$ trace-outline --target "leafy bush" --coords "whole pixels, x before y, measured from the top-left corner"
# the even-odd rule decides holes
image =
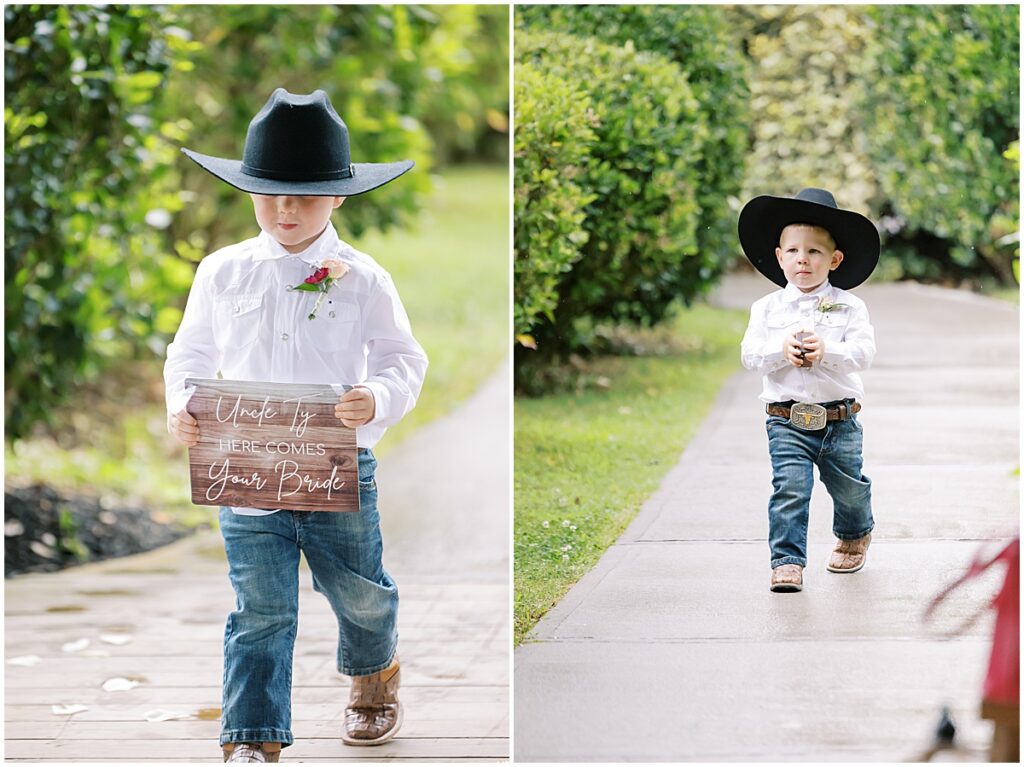
[[[531,63],[524,63],[515,70],[515,232],[514,331],[522,344],[535,346],[529,335],[539,316],[553,324],[560,279],[582,255],[580,248],[589,239],[583,224],[585,207],[596,195],[586,193],[577,181],[595,138],[588,121],[592,116],[589,98],[579,83],[548,78]]]
[[[649,323],[660,321],[674,300],[692,297],[703,288],[702,276],[716,255],[701,253],[696,240],[700,211],[697,194],[701,182],[696,166],[706,148],[708,129],[682,71],[665,57],[568,35],[527,31],[516,36],[517,64],[533,67],[548,82],[583,83],[590,98],[587,125],[594,135],[586,160],[575,180],[585,194],[595,196],[584,208],[583,226],[589,238],[581,246],[582,258],[576,268],[563,275],[554,319],[541,318],[533,325],[537,362],[586,347],[592,339],[592,325],[603,321]],[[519,346],[517,364],[521,371],[533,361]],[[527,373],[521,372],[519,383],[527,384]],[[542,151],[536,147],[524,147],[524,151]]]
[[[147,347],[162,319],[160,307],[168,305],[190,285],[193,269],[166,251],[160,229],[181,206],[170,171],[178,153],[166,136],[175,126],[163,118],[156,102],[180,53],[173,15],[145,5],[126,9],[38,5],[5,7],[5,176],[5,377],[6,436],[10,440],[25,435],[36,421],[49,422],[53,410],[75,387],[97,374],[101,359],[123,359]]]
[[[739,194],[748,147],[749,101],[748,64],[730,18],[718,7],[702,5],[584,5],[580,6],[532,5],[517,8],[517,26],[527,29],[563,31],[581,37],[591,37],[620,46],[631,45],[638,51],[657,52],[678,64],[695,99],[702,121],[706,125],[708,150],[700,153],[693,162],[699,180],[697,199],[700,208],[697,238],[699,251],[707,255],[700,281],[715,280],[739,248],[735,223],[736,213],[729,199]]]
[[[754,142],[744,184],[744,200],[758,194],[791,194],[803,186],[818,186],[833,189],[840,204],[865,213],[879,224],[884,245],[878,276],[952,282],[984,278],[1010,282],[1019,226],[1018,175],[1012,155],[1019,132],[1019,9],[1015,6],[749,6],[723,9],[741,35],[751,58],[752,129]]]
[[[840,206],[871,215],[877,188],[874,165],[867,151],[867,121],[862,107],[866,82],[858,72],[868,38],[877,33],[866,20],[862,6],[779,6],[743,5],[730,10],[736,28],[744,35],[752,64],[750,71],[752,149],[743,184],[743,201],[762,194],[791,195],[808,185],[833,190]]]
[[[870,151],[876,163],[888,243],[903,250],[906,275],[962,278],[989,275],[1008,283],[1014,280],[1012,264],[1019,227],[1019,174],[1014,156],[1019,136],[1019,7],[1008,5],[976,5],[968,6],[872,6],[869,17],[875,26],[864,58],[874,85],[865,90]]]

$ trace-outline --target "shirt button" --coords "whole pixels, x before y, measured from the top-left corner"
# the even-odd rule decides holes
[[[283,333],[281,336],[281,340],[283,341],[287,341],[289,338],[289,334],[287,333]]]
[[[240,306],[236,304],[233,308],[233,312],[236,314],[239,314],[241,310]]]
[[[336,315],[334,311],[330,311],[329,313],[329,317],[334,318]]]

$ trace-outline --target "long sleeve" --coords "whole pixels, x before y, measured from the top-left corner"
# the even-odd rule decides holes
[[[219,353],[214,338],[212,319],[212,306],[208,289],[209,268],[207,259],[199,263],[181,323],[173,341],[167,348],[167,357],[164,368],[165,398],[169,416],[184,409],[190,397],[184,383],[187,377],[211,378],[215,376],[218,366]]]
[[[428,363],[425,352],[413,336],[407,315],[390,277],[385,276],[381,278],[381,289],[376,292],[367,307],[363,325],[365,337],[364,341],[368,349],[367,366],[367,378],[359,384],[372,392],[375,402],[375,415],[372,423],[381,426],[392,426],[413,409],[422,387]]]
[[[783,355],[780,343],[772,342],[768,336],[766,318],[766,302],[762,300],[757,302],[752,306],[750,319],[741,344],[741,362],[746,369],[765,375],[773,372],[788,365]]]

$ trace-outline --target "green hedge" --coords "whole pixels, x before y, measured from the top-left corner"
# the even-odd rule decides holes
[[[522,344],[532,347],[536,345],[529,333],[540,317],[554,323],[560,280],[582,254],[580,249],[589,236],[583,226],[585,206],[594,200],[595,195],[586,193],[577,181],[595,138],[588,120],[591,111],[590,100],[580,84],[547,78],[533,63],[522,63],[515,71],[515,231],[514,332]]]
[[[901,256],[906,276],[959,279],[988,275],[1010,284],[1014,279],[1012,263],[1017,246],[1013,234],[1019,230],[1019,176],[1015,156],[1019,134],[1019,6],[1006,5],[928,6],[872,6],[869,17],[877,26],[866,51],[869,77],[885,87],[868,87],[866,97],[870,149],[878,170],[888,254]]]
[[[665,57],[568,35],[527,31],[516,36],[517,64],[533,67],[540,75],[538,88],[547,83],[573,83],[590,97],[585,121],[571,125],[572,140],[586,144],[588,157],[573,179],[592,201],[584,207],[583,228],[589,238],[580,245],[580,266],[564,274],[558,289],[558,307],[553,319],[537,314],[531,330],[538,349],[516,348],[520,384],[529,384],[524,366],[587,347],[593,339],[593,325],[603,322],[653,323],[661,319],[675,299],[692,297],[702,288],[702,274],[714,256],[699,252],[697,233],[701,211],[697,196],[702,181],[696,167],[707,145],[708,129],[681,69]],[[523,146],[524,153],[549,151],[540,147]],[[528,218],[532,212],[528,205],[516,211]]]
[[[709,254],[699,277],[703,283],[717,278],[731,255],[738,252],[734,210],[729,198],[739,195],[749,142],[749,115],[748,62],[730,18],[718,7],[703,5],[585,5],[579,6],[533,5],[517,7],[517,25],[522,29],[557,30],[622,46],[630,45],[637,50],[658,53],[677,63],[685,74],[685,81],[697,102],[702,122],[707,126],[707,149],[695,159],[695,169],[701,181],[696,194],[700,208],[697,238],[700,253]]]

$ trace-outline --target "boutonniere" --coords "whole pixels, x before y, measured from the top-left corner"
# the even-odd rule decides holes
[[[835,311],[840,311],[849,308],[847,304],[835,302],[831,302],[821,299],[817,307],[817,311],[823,314]]]
[[[331,287],[347,273],[350,267],[342,261],[335,259],[329,259],[321,262],[319,267],[299,285],[289,287],[288,289],[319,293],[312,311],[308,316],[309,321],[314,319],[321,306],[324,299]]]

